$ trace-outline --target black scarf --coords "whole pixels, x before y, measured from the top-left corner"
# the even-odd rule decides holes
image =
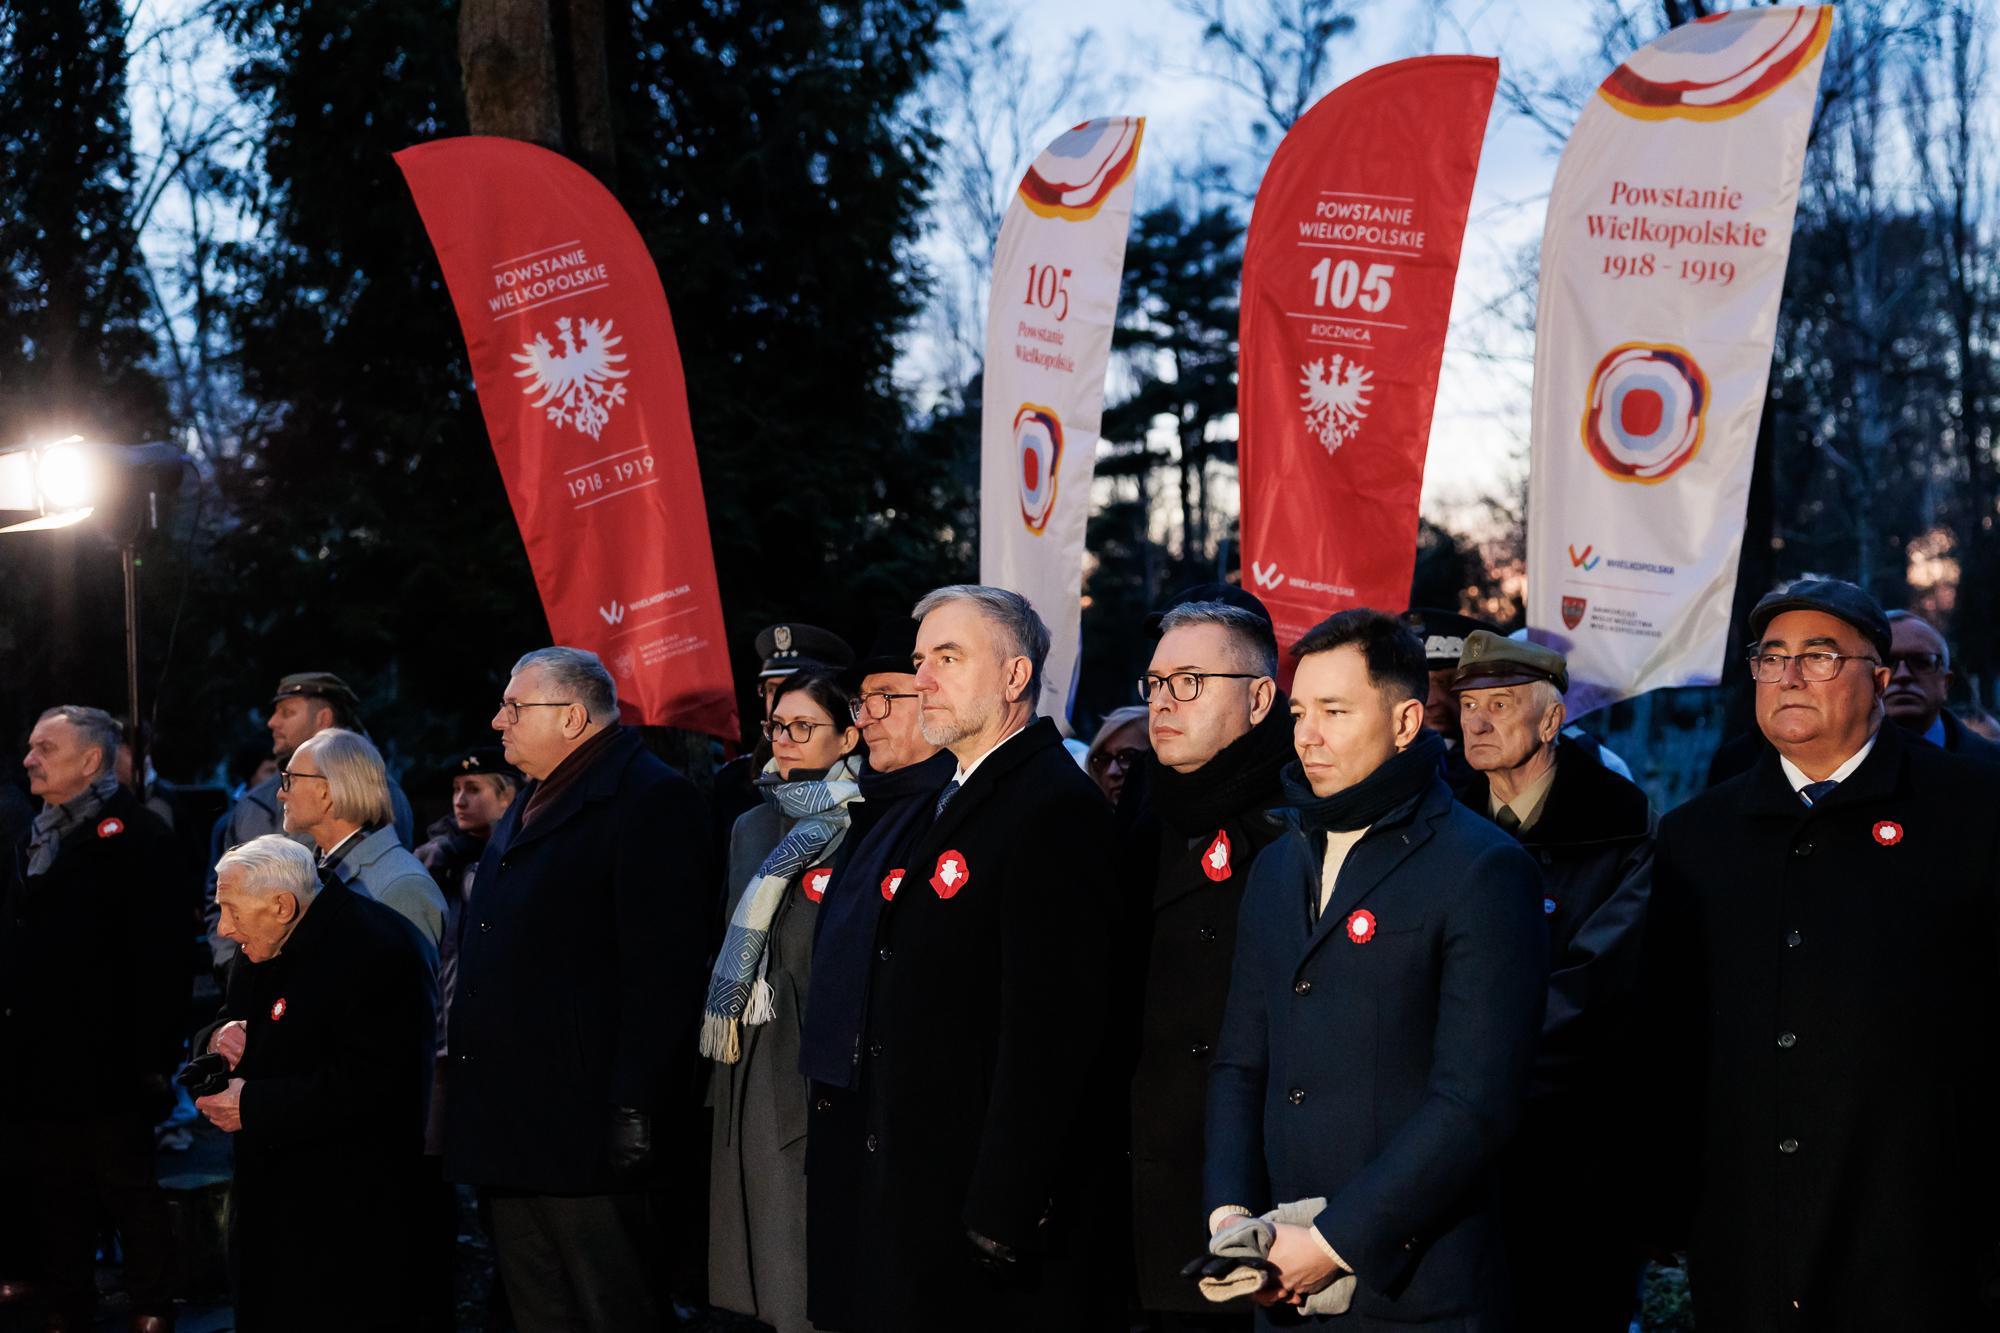
[[[1283,806],[1289,802],[1279,780],[1280,771],[1296,757],[1292,743],[1293,725],[1285,695],[1279,691],[1268,715],[1248,732],[1220,750],[1200,768],[1184,775],[1160,763],[1156,755],[1149,755],[1149,781],[1155,803],[1165,824],[1187,837],[1194,838],[1211,833],[1247,811]]]
[[[1422,794],[1439,778],[1439,764],[1447,748],[1441,736],[1426,729],[1408,747],[1391,757],[1360,782],[1324,798],[1316,796],[1304,778],[1302,766],[1296,761],[1284,768],[1281,777],[1288,802],[1300,811],[1302,825],[1308,832],[1349,832],[1370,826],[1385,815]]]

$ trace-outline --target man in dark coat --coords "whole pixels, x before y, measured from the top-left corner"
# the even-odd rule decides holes
[[[2000,764],[2000,745],[1971,730],[1945,707],[1955,677],[1950,668],[1950,649],[1941,633],[1926,621],[1905,610],[1887,613],[1891,628],[1891,647],[1885,662],[1892,675],[1883,702],[1888,720],[1948,752],[1989,763]]]
[[[1364,608],[1338,613],[1300,639],[1291,705],[1298,762],[1283,771],[1297,821],[1257,859],[1244,899],[1227,1014],[1210,1076],[1205,1203],[1219,1254],[1246,1219],[1275,1209],[1258,1326],[1271,1326],[1271,1304],[1304,1304],[1308,1315],[1356,1330],[1486,1330],[1506,1327],[1510,1309],[1495,1167],[1522,1109],[1546,1000],[1547,966],[1539,874],[1515,841],[1456,801],[1436,770],[1443,743],[1423,726],[1428,681],[1421,643],[1393,617]]]
[[[812,1125],[811,1204],[815,1228],[845,1226],[865,1264],[828,1271],[839,1256],[808,1250],[814,1325],[863,1333],[929,1333],[942,1323],[974,1331],[1118,1329],[1125,1285],[1095,1262],[1103,1241],[1079,1215],[1080,1202],[1114,1199],[1103,1108],[1116,1091],[1107,1049],[1111,981],[1121,947],[1114,930],[1117,881],[1111,808],[1064,748],[1054,722],[1032,717],[1049,632],[1023,597],[994,587],[956,586],[936,590],[918,604],[917,672],[924,736],[956,758],[933,823],[882,890],[892,895],[878,926],[865,1010],[859,1123],[837,1139]]]
[[[1889,682],[1890,625],[1866,592],[1837,580],[1808,580],[1765,596],[1751,613],[1758,726],[1772,745],[1751,770],[1697,796],[1661,820],[1642,1000],[1648,1145],[1657,1171],[1653,1241],[1688,1253],[1692,1293],[1704,1333],[1774,1330],[1995,1329],[2000,1223],[1991,1204],[2000,1186],[1991,1126],[2000,1115],[2000,963],[1995,960],[1996,888],[2000,888],[2000,772],[1883,726],[1879,704]]]
[[[232,1067],[227,1087],[195,1103],[219,1128],[235,1133],[231,1244],[237,1328],[244,1333],[416,1329],[414,1301],[418,1283],[416,1205],[434,1038],[436,984],[423,937],[403,915],[329,878],[323,885],[312,854],[280,835],[265,835],[225,854],[218,868],[220,927],[239,947],[219,1019],[196,1036],[196,1050],[221,1053]]]
[[[1153,631],[1160,637],[1143,683],[1151,739],[1143,809],[1126,839],[1127,891],[1136,974],[1123,989],[1140,1001],[1131,1026],[1130,1126],[1134,1265],[1140,1306],[1173,1327],[1176,1314],[1218,1315],[1180,1271],[1207,1243],[1200,1205],[1208,1061],[1220,1034],[1243,890],[1258,854],[1286,825],[1272,809],[1285,803],[1278,771],[1293,759],[1290,718],[1276,683],[1277,646],[1268,614],[1251,594],[1230,588],[1234,602],[1185,597],[1159,616]]]
[[[530,779],[497,825],[481,860],[463,923],[450,1025],[450,1092],[445,1147],[447,1178],[491,1190],[497,1260],[515,1319],[525,1333],[560,1328],[651,1328],[658,1315],[647,1275],[658,1259],[659,1234],[643,1193],[654,1181],[655,1143],[690,1130],[678,1121],[694,1077],[696,1037],[708,972],[712,841],[701,797],[686,778],[645,750],[635,729],[619,725],[615,683],[593,653],[550,647],[517,662],[496,718],[506,758]]]
[[[1455,679],[1466,755],[1475,775],[1459,796],[1466,806],[1512,833],[1541,865],[1551,973],[1539,1051],[1521,1128],[1502,1165],[1503,1201],[1517,1325],[1541,1333],[1616,1333],[1630,1326],[1639,1267],[1627,1226],[1617,1225],[1631,1198],[1633,1157],[1628,1120],[1621,1103],[1620,1060],[1628,1052],[1652,873],[1654,823],[1646,794],[1564,733],[1567,661],[1553,649],[1479,632],[1468,637]]]
[[[36,1189],[31,1205],[43,1252],[52,1330],[91,1328],[97,1298],[92,1268],[100,1205],[124,1237],[125,1286],[133,1299],[127,1328],[148,1333],[172,1328],[174,1309],[167,1285],[171,1248],[166,1202],[154,1174],[152,1127],[174,1107],[169,1077],[181,1058],[191,976],[187,965],[191,918],[184,891],[185,857],[167,825],[115,779],[119,724],[101,709],[66,706],[45,711],[33,729],[25,765],[42,806],[24,838],[8,849],[0,909],[0,1067],[7,1082],[0,1108],[31,1169]]]
[[[843,674],[841,684],[856,695],[854,713],[868,747],[867,764],[859,779],[863,799],[853,807],[851,828],[820,908],[801,1043],[800,1073],[812,1081],[813,1118],[806,1146],[807,1189],[808,1304],[821,1327],[846,1327],[850,1313],[842,1300],[842,1287],[873,1260],[845,1210],[866,1181],[853,1169],[864,1165],[865,1154],[818,1149],[863,1141],[867,1133],[867,1104],[860,1095],[866,1003],[881,914],[906,873],[913,844],[929,829],[939,794],[956,770],[956,756],[924,739],[913,665],[917,621],[900,616],[882,625],[867,657]]]

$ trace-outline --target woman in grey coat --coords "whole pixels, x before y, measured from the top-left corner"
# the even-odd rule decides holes
[[[810,1089],[799,1071],[800,1036],[818,908],[847,828],[849,805],[858,795],[860,731],[851,724],[849,696],[829,673],[802,670],[782,683],[767,731],[774,753],[759,782],[763,803],[739,817],[732,829],[726,886],[729,932],[712,976],[702,1035],[703,1053],[716,1060],[709,1099],[714,1109],[710,1199],[709,1298],[715,1305],[756,1317],[781,1333],[806,1333],[806,1195],[804,1163]]]

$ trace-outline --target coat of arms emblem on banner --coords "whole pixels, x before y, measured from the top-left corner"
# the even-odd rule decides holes
[[[1564,596],[1561,602],[1561,613],[1565,626],[1572,630],[1576,629],[1584,616],[1587,606],[1587,598]]]

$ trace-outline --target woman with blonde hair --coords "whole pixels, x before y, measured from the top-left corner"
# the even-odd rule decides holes
[[[318,850],[320,871],[395,910],[413,923],[428,944],[434,968],[443,931],[446,907],[442,892],[424,866],[402,844],[395,826],[386,768],[376,747],[364,735],[331,727],[304,741],[294,752],[281,777],[278,798],[284,807],[284,831],[311,836]]]
[[[1115,808],[1119,803],[1126,782],[1151,748],[1148,727],[1148,708],[1135,705],[1115,709],[1105,717],[1089,747],[1084,763],[1086,770]]]

